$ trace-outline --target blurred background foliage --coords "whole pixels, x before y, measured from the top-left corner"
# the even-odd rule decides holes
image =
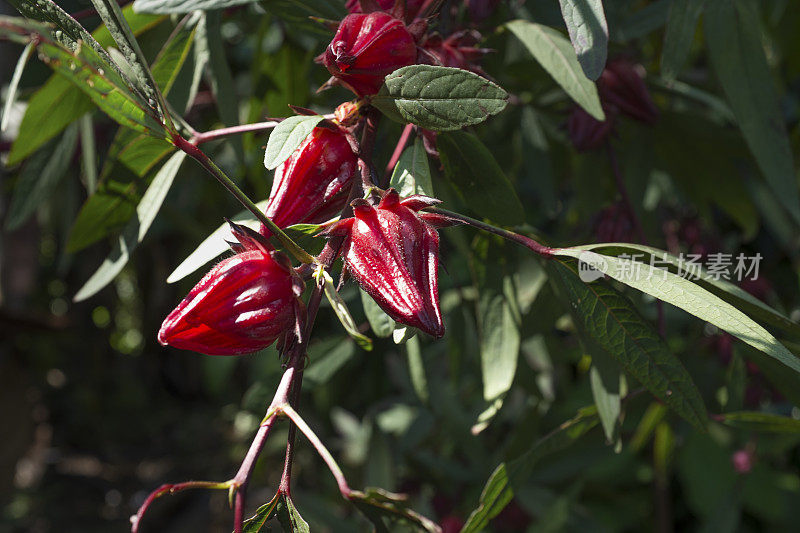
[[[20,163],[3,166],[0,203],[3,215],[0,323],[0,531],[123,531],[148,492],[162,483],[191,479],[227,479],[236,470],[278,382],[282,369],[275,349],[241,358],[216,358],[159,347],[155,335],[162,320],[200,277],[199,271],[170,286],[165,278],[225,218],[241,208],[191,161],[183,165],[153,227],[116,280],[91,299],[74,304],[72,297],[104,259],[169,147],[156,141],[127,157],[109,157],[118,127],[98,111],[74,101],[51,108],[47,123],[58,123],[62,114],[72,123]],[[438,343],[422,338],[404,346],[376,337],[373,352],[362,351],[345,335],[329,307],[322,306],[310,352],[299,411],[339,458],[352,487],[375,486],[409,494],[414,508],[455,532],[476,506],[486,480],[501,461],[519,456],[541,437],[591,403],[590,359],[578,341],[569,311],[530,252],[462,227],[442,231],[441,299],[449,333]],[[626,531],[682,529],[704,531],[788,531],[797,526],[793,511],[800,502],[800,434],[758,433],[713,423],[701,434],[645,393],[624,400],[618,447],[597,426],[579,440],[539,461],[511,504],[488,526],[491,531]],[[626,183],[651,245],[674,252],[762,254],[760,279],[746,287],[753,295],[798,318],[797,226],[767,186],[732,116],[722,85],[710,66],[700,22],[678,81],[670,84],[661,74],[661,54],[671,1],[605,0],[612,57],[627,57],[641,64],[661,117],[654,126],[621,120],[612,141]],[[505,112],[474,129],[515,186],[524,207],[526,223],[553,245],[631,239],[606,152],[576,153],[564,127],[573,105],[548,75],[500,25],[511,18],[528,18],[564,31],[557,1],[504,2],[479,26],[490,52],[482,68],[514,97]],[[169,98],[184,102],[186,120],[199,131],[292,114],[287,103],[327,112],[351,96],[342,88],[316,93],[329,75],[313,62],[332,34],[306,17],[341,18],[343,4],[318,0],[271,0],[208,13],[204,51],[197,35]],[[669,305],[665,306],[667,342],[696,382],[711,414],[747,409],[800,418],[800,377],[766,357]],[[800,156],[800,39],[800,4],[789,0],[750,2],[757,17],[749,22],[761,38],[795,157]],[[519,347],[513,382],[502,404],[488,405],[483,395],[480,318],[486,295],[503,294],[503,279],[516,296]],[[341,501],[333,479],[306,441],[298,441],[293,500],[314,531],[357,531],[369,527],[352,507]],[[197,491],[159,500],[146,519],[145,531],[230,531],[226,494]],[[215,160],[257,201],[267,197],[272,176],[262,165],[266,134],[250,134],[205,145]],[[248,497],[253,507],[271,498],[282,470],[286,423],[270,437]],[[2,136],[2,156],[7,163],[25,106],[52,74],[35,59],[24,71],[11,126]],[[31,216],[8,227],[13,195],[26,173],[39,176],[50,163],[52,183],[37,191]],[[138,19],[138,39],[152,63],[180,17],[133,14]],[[384,118],[380,127],[375,162],[385,168],[402,127]],[[433,158],[433,188],[451,210],[468,212]],[[469,23],[461,1],[446,0],[440,25],[443,33]],[[359,323],[367,328],[358,290],[351,282],[342,293]],[[5,86],[21,48],[4,42],[2,54]],[[93,173],[100,176],[99,191],[114,203],[86,204]],[[653,299],[628,292],[643,314],[655,323]],[[77,0],[58,3],[71,14],[89,8],[90,2]],[[100,21],[89,14],[81,21],[91,28]]]

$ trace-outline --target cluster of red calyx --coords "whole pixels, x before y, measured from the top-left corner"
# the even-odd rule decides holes
[[[304,315],[299,297],[304,286],[285,256],[274,251],[268,240],[271,234],[265,226],[257,233],[231,223],[238,244],[232,245],[235,255],[216,265],[165,320],[157,338],[163,344],[213,355],[236,355],[260,350],[285,337],[301,323]],[[439,338],[445,333],[438,299],[438,227],[453,223],[442,216],[423,211],[439,201],[419,195],[401,199],[394,189],[384,193],[376,206],[363,199],[352,202],[354,217],[337,222],[327,233],[344,237],[343,252],[346,269],[387,314],[397,321]],[[436,34],[426,36],[428,11],[436,7],[436,0],[348,0],[349,14],[339,24],[334,38],[318,60],[326,66],[335,81],[362,97],[377,93],[387,75],[401,67],[423,62],[478,71],[477,62],[486,50],[475,47],[481,37],[475,30],[461,31],[444,38]],[[323,121],[276,170],[265,214],[281,229],[299,223],[322,223],[336,216],[345,206],[360,164],[352,138],[363,100],[339,105],[333,121]],[[482,14],[494,6],[493,0],[469,3]]]
[[[391,188],[375,207],[365,200],[353,201],[354,216],[340,221],[329,230],[329,235],[345,235],[344,256],[347,269],[360,285],[390,317],[401,323],[414,327],[437,338],[444,335],[444,326],[439,306],[438,287],[438,259],[439,241],[436,229],[451,222],[438,215],[420,211],[439,203],[436,199],[418,195],[411,196],[401,200],[397,192]]]
[[[578,106],[574,108],[567,122],[568,134],[574,146],[580,151],[594,150],[603,146],[613,131],[615,123],[619,116],[623,115],[646,124],[652,124],[656,122],[659,113],[644,82],[644,68],[626,59],[616,59],[609,62],[597,82],[597,87],[602,107],[606,116],[606,121],[599,121]]]
[[[264,349],[293,329],[303,304],[299,298],[305,286],[295,274],[287,257],[280,252],[273,251],[259,234],[231,222],[231,227],[238,243],[232,246],[237,254],[220,262],[198,283],[164,321],[158,334],[158,339],[161,344],[212,355],[240,355]]]

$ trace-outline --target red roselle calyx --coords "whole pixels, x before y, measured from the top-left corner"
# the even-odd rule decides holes
[[[374,12],[367,14],[351,14],[343,19],[333,39],[321,57],[322,61],[331,74],[341,83],[360,96],[370,95],[377,93],[386,75],[401,67],[415,64],[417,53],[415,40],[402,21],[384,12]]]
[[[349,13],[368,13],[374,11],[380,10],[388,12],[398,17],[402,17],[407,21],[411,21],[416,18],[426,0],[401,0],[399,5],[400,9],[404,11],[404,14],[395,13],[396,0],[346,0],[346,7]]]
[[[606,116],[606,121],[601,121],[597,120],[583,109],[576,106],[570,115],[567,121],[567,131],[571,141],[577,150],[583,152],[597,149],[603,146],[613,131],[614,130],[615,120],[614,112],[608,109],[604,109]]]
[[[475,30],[464,30],[456,32],[445,38],[438,34],[429,35],[421,45],[424,54],[423,59],[430,63],[449,67],[470,70],[481,75],[485,74],[478,64],[482,57],[491,50],[484,48],[479,48],[475,46],[482,38],[480,33]]]
[[[285,162],[276,169],[268,204],[264,212],[280,229],[299,223],[320,223],[336,216],[345,205],[351,184],[357,169],[357,158],[343,130],[316,127]],[[269,237],[269,231],[263,225],[260,233]]]
[[[419,210],[439,203],[435,199],[417,195],[401,200],[397,192],[390,188],[376,207],[363,200],[353,201],[354,217],[338,222],[328,233],[346,235],[343,254],[348,271],[384,311],[396,321],[419,329],[437,338],[443,336],[445,330],[440,310],[438,292],[438,260],[439,240],[436,228],[450,223],[446,218]]]
[[[232,246],[238,253],[215,266],[189,293],[186,297],[165,319],[158,334],[160,344],[211,355],[238,355],[255,352],[269,346],[277,339],[292,332],[303,306],[299,298],[303,290],[303,283],[294,273],[287,257],[280,252],[270,251],[260,234],[231,223],[234,235],[240,242]]]
[[[609,62],[597,83],[599,95],[604,107],[609,107],[636,120],[649,124],[654,124],[658,117],[658,111],[644,82],[644,70],[642,66],[633,63],[626,59],[619,58]]]

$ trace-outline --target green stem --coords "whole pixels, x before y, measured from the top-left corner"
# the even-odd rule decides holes
[[[268,228],[275,238],[299,261],[303,263],[315,263],[314,258],[288,236],[256,206],[232,180],[201,150],[194,144],[180,136],[176,135],[172,138],[175,146],[197,161],[229,191],[247,209]]]

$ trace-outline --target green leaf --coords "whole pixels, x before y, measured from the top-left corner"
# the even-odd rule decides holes
[[[655,0],[634,11],[631,9],[627,10],[626,15],[619,20],[612,29],[611,39],[620,42],[625,42],[643,38],[662,27],[666,24],[669,8],[672,0]]]
[[[769,413],[746,411],[740,411],[718,415],[717,419],[724,424],[739,429],[758,432],[777,433],[800,434],[800,420],[792,418]]]
[[[411,382],[418,399],[424,404],[428,404],[429,398],[428,384],[418,335],[408,339],[405,344],[408,361],[409,371]]]
[[[8,161],[9,166],[15,165],[34,152],[46,142],[62,131],[67,125],[76,120],[94,107],[90,98],[66,78],[55,73],[30,99],[17,137],[12,146]],[[153,27],[164,20],[165,17],[133,14],[128,6],[124,12],[135,34],[139,34]],[[114,41],[104,25],[91,34],[100,47],[111,45]]]
[[[122,9],[116,0],[91,0],[94,7],[125,58],[133,73],[135,86],[143,93],[154,108],[159,108],[167,124],[171,126],[169,115],[158,87],[154,80],[146,59],[136,39],[130,26],[123,15]]]
[[[401,197],[417,194],[429,196],[434,196],[428,157],[421,138],[417,138],[414,143],[403,151],[393,171],[390,181],[390,186],[396,189]]]
[[[80,45],[74,54],[51,42],[42,42],[38,48],[46,63],[57,72],[68,78],[91,98],[98,107],[121,125],[165,139],[167,134],[163,126],[155,116],[154,111],[141,102],[129,89],[125,80],[114,72],[105,61],[90,47]]]
[[[622,446],[619,435],[621,408],[621,400],[624,395],[625,384],[624,375],[620,373],[619,366],[601,349],[591,349],[592,364],[590,371],[590,385],[600,421],[608,443],[615,444],[618,448]]]
[[[324,341],[310,346],[310,363],[308,367],[304,372],[304,381],[314,385],[321,385],[327,383],[346,363],[352,359],[355,354],[355,345],[349,337],[345,337],[344,340],[332,345],[329,341]]]
[[[520,342],[520,318],[515,295],[515,289],[512,279],[499,273],[487,272],[487,279],[481,287],[478,311],[480,319],[480,350],[484,400],[491,402],[503,397],[512,385],[516,371]],[[500,280],[499,287],[493,282]]]
[[[484,487],[477,507],[471,514],[460,533],[475,533],[487,530],[489,521],[500,513],[514,497],[515,492],[530,475],[538,461],[550,454],[565,448],[580,438],[597,424],[597,416],[595,407],[581,409],[577,415],[537,441],[525,454],[513,460],[501,463],[491,475]]]
[[[595,345],[621,365],[625,372],[635,378],[653,394],[698,429],[703,429],[707,421],[707,413],[700,393],[689,374],[676,356],[671,353],[665,343],[654,330],[652,326],[643,319],[629,300],[603,281],[585,283],[579,276],[576,266],[558,261],[551,261],[547,264],[551,278],[557,284],[560,294],[569,304],[570,312],[581,336],[589,346],[589,353],[595,353],[591,348]]]
[[[736,0],[718,0],[708,4],[704,21],[705,34],[711,63],[737,119],[738,124],[767,182],[783,206],[792,216],[800,224],[800,199],[791,149],[782,112],[762,43],[758,13],[754,11],[748,3]]]
[[[475,73],[455,68],[427,65],[414,65],[401,68],[386,76],[384,84],[378,93],[371,100],[372,104],[393,120],[411,123],[432,131],[449,131],[480,123],[502,111],[506,107],[508,95],[501,87]]]
[[[278,505],[282,497],[280,494],[276,494],[269,502],[259,507],[253,516],[244,521],[242,529],[242,533],[258,533],[262,532],[264,527],[269,520],[275,517]]]
[[[29,42],[25,46],[18,60],[9,84],[5,103],[2,112],[2,121],[0,121],[0,131],[5,131],[10,117],[10,111],[14,104],[19,83],[23,72],[29,58],[34,48],[33,42]]]
[[[669,82],[674,81],[687,60],[694,37],[700,15],[703,10],[705,0],[671,0],[661,57],[661,72],[664,79]]]
[[[432,521],[410,509],[408,505],[407,496],[389,492],[379,488],[368,487],[363,491],[350,491],[349,500],[374,524],[376,532],[389,532],[382,519],[386,518],[392,521],[409,524],[417,530],[425,531],[431,533],[440,533],[441,529]]]
[[[608,28],[601,0],[559,0],[563,18],[566,24],[571,41],[581,67],[588,78],[597,81],[605,67],[607,57],[608,37]]]
[[[14,230],[23,224],[38,207],[54,193],[59,182],[69,168],[77,145],[78,131],[76,126],[72,126],[66,129],[62,137],[50,151],[49,147],[43,150],[24,167],[18,179],[7,215],[5,225],[6,230]]]
[[[205,11],[225,9],[231,7],[255,2],[258,0],[136,0],[133,5],[134,9],[138,12],[146,13],[169,14],[181,14],[201,10]]]
[[[310,531],[308,524],[302,517],[294,505],[292,500],[288,495],[284,495],[280,499],[277,506],[276,513],[278,520],[286,533],[309,533]]]
[[[96,140],[94,132],[94,126],[91,113],[87,113],[79,119],[78,124],[80,135],[82,167],[85,185],[88,194],[91,195],[95,192],[97,185],[97,153]]]
[[[781,329],[796,336],[800,336],[800,325],[792,321],[784,315],[750,294],[736,285],[722,278],[716,279],[708,274],[705,269],[700,268],[695,283],[749,315],[770,325]],[[604,255],[617,255],[626,254],[635,259],[635,254],[641,252],[642,262],[648,262],[653,261],[664,266],[672,266],[677,274],[682,275],[689,274],[684,262],[680,258],[658,249],[649,246],[625,243],[598,243],[590,245],[574,247],[579,250],[601,250]]]
[[[524,210],[511,183],[505,175],[492,154],[475,135],[462,131],[437,135],[437,146],[446,175],[468,207],[481,216],[506,225],[514,225],[524,221]]]
[[[149,229],[157,214],[186,155],[184,152],[176,152],[162,167],[154,178],[136,209],[136,216],[126,226],[115,247],[103,263],[78,292],[73,299],[77,302],[82,301],[92,296],[111,282],[127,263],[133,250],[144,237]]]
[[[364,311],[372,329],[376,336],[383,338],[391,336],[395,328],[395,321],[384,312],[372,298],[364,291],[360,289],[361,299]]]
[[[333,280],[330,275],[324,269],[320,268],[313,275],[317,282],[323,285],[325,294],[335,313],[348,334],[352,337],[361,348],[369,352],[372,348],[372,340],[359,332],[346,304],[339,294],[334,285]]]
[[[270,134],[265,153],[264,166],[271,171],[287,160],[324,117],[317,115],[308,116],[298,115],[287,118],[279,123]]]
[[[616,280],[680,308],[693,315],[716,326],[776,359],[795,371],[800,372],[800,360],[796,357],[769,332],[741,311],[699,285],[670,272],[647,264],[621,258],[600,255],[596,253],[573,248],[555,250],[555,254],[561,256],[574,257]]]
[[[584,75],[575,52],[570,43],[562,34],[555,30],[546,26],[522,20],[515,20],[506,24],[507,28],[519,39],[529,52],[574,101],[595,118],[601,121],[605,119],[595,84]]]
[[[166,281],[171,284],[176,282],[191,274],[215,258],[231,249],[225,239],[231,234],[227,223],[223,223],[202,242],[169,276]],[[247,227],[256,230],[260,227],[260,222],[247,210],[242,210],[230,219],[236,223]],[[260,210],[264,210],[268,201],[265,200],[256,204]]]

